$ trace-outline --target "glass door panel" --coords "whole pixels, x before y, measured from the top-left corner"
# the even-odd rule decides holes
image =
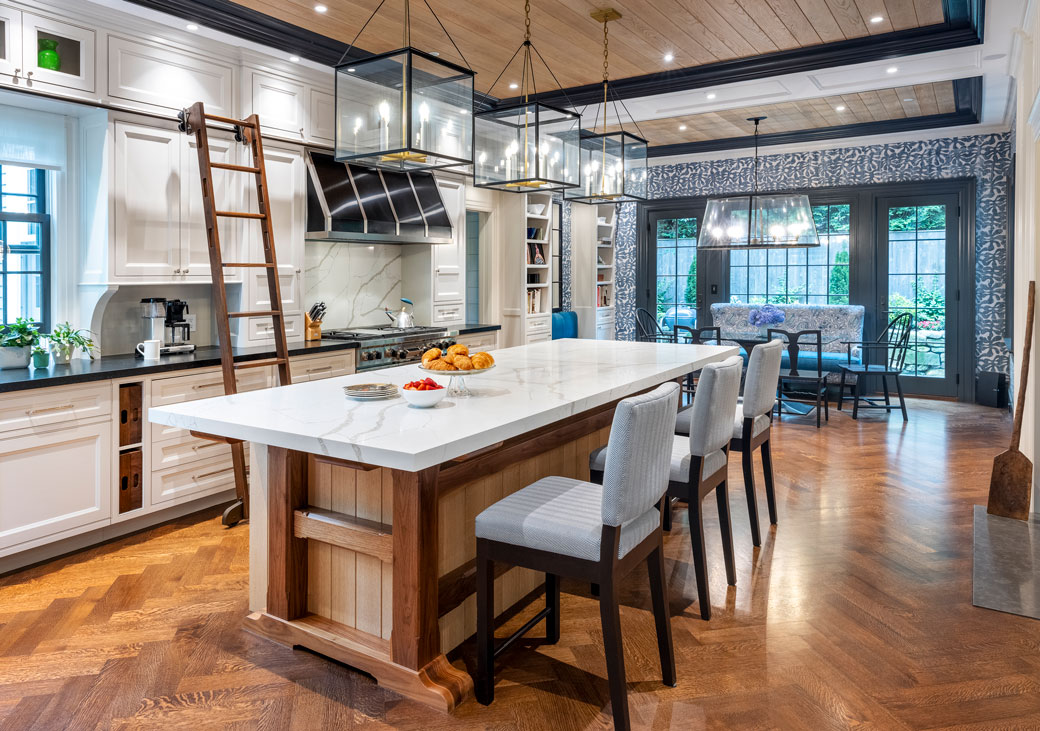
[[[956,199],[948,196],[922,196],[908,199],[883,199],[879,204],[879,234],[880,314],[877,330],[881,331],[888,322],[905,313],[911,316],[912,328],[903,372],[910,391],[925,394],[956,395],[956,356],[959,339],[954,327],[958,269],[957,258],[959,227]]]
[[[696,327],[698,310],[697,255],[698,217],[693,217],[679,218],[660,218],[655,221],[652,230],[655,234],[656,250],[656,290],[653,296],[653,313],[658,323],[667,332],[671,332],[674,325]]]

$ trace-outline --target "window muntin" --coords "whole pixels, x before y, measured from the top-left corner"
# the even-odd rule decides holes
[[[47,269],[50,226],[46,186],[46,174],[45,170],[4,164],[0,169],[0,325],[11,324],[17,317],[25,317],[45,328],[49,322],[47,287]]]

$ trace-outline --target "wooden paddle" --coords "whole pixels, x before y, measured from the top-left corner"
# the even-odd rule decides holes
[[[1033,336],[1035,301],[1035,281],[1029,282],[1024,346],[1020,381],[1016,385],[1016,404],[1010,448],[995,458],[992,472],[987,511],[990,514],[1023,520],[1028,518],[1032,486],[1032,463],[1019,449],[1030,363],[1031,348]]]

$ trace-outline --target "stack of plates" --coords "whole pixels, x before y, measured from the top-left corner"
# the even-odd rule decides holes
[[[344,391],[347,397],[359,400],[375,400],[396,397],[398,394],[398,389],[396,385],[387,383],[368,383],[364,384],[356,384],[345,386]]]

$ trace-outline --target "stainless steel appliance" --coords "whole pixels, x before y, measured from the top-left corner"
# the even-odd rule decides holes
[[[165,343],[166,298],[145,298],[140,301],[144,323],[143,332],[143,340],[159,340],[161,345]]]
[[[443,328],[431,327],[415,327],[401,328],[390,325],[381,326],[327,330],[322,333],[323,339],[354,340],[359,342],[357,365],[359,371],[420,362],[422,354],[427,350],[434,347],[445,349],[455,343],[455,333]]]
[[[191,328],[185,317],[189,312],[189,306],[186,301],[173,299],[166,302],[165,332],[164,343],[161,353],[175,353],[194,352],[196,346],[189,342]]]

